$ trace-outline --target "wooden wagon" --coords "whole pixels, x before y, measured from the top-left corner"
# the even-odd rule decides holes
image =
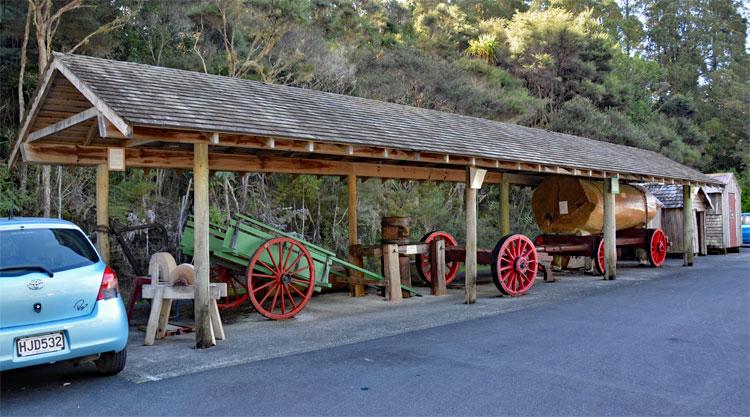
[[[211,224],[209,244],[212,280],[227,283],[228,295],[218,303],[221,309],[236,308],[249,300],[259,313],[271,319],[283,319],[292,318],[304,308],[314,292],[331,286],[331,276],[335,275],[345,282],[350,278],[345,270],[359,272],[371,283],[383,282],[383,276],[340,259],[331,251],[244,215],[235,214],[226,226]],[[194,231],[192,218],[188,218],[184,228],[180,245],[184,254],[192,256]],[[402,285],[404,290],[416,293],[414,289]]]

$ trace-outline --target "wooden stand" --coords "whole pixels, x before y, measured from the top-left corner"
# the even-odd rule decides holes
[[[195,286],[173,286],[169,284],[156,284],[154,285],[143,285],[142,290],[142,298],[152,299],[150,313],[146,331],[144,345],[149,346],[153,345],[156,339],[163,339],[166,333],[168,321],[171,311],[172,300],[193,300],[195,296]],[[209,305],[210,327],[210,336],[214,345],[216,339],[221,340],[226,339],[216,300],[227,295],[227,287],[225,283],[211,283],[209,290],[210,301]]]

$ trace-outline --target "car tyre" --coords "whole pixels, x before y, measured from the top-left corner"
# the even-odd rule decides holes
[[[109,352],[101,354],[99,358],[94,361],[97,369],[102,376],[112,376],[117,374],[124,369],[127,357],[127,350],[125,349],[119,352]]]

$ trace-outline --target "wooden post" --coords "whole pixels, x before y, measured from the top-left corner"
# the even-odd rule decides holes
[[[473,304],[476,300],[477,257],[477,190],[481,188],[486,170],[480,169],[473,166],[467,167],[466,192],[466,243],[465,266],[465,304]]]
[[[400,271],[399,264],[399,259],[398,244],[384,244],[383,249],[384,275],[385,279],[385,292],[386,300],[393,302],[399,302],[402,300]]]
[[[445,252],[445,241],[441,239],[435,239],[430,244],[431,276],[432,276],[431,285],[431,294],[437,296],[443,296],[447,295],[447,291],[445,277],[446,273]]]
[[[603,231],[605,259],[605,272],[604,279],[610,280],[614,280],[616,277],[617,251],[616,246],[616,230],[615,207],[615,191],[613,187],[618,178],[606,177],[603,183],[603,202],[604,218]]]
[[[358,238],[358,231],[357,204],[358,200],[357,195],[357,177],[354,175],[347,175],[348,191],[348,220],[349,246],[355,245],[359,243]],[[366,296],[365,284],[350,284],[349,288],[351,296],[356,297]],[[363,263],[362,257],[349,255],[349,261],[353,264],[361,267]],[[351,273],[354,278],[364,278],[361,273],[354,271]]]
[[[211,330],[209,284],[209,182],[208,143],[196,143],[194,147],[194,249],[193,261],[195,274],[195,298],[194,302],[196,334],[196,348],[200,349],[210,347],[216,344],[213,332]]]
[[[683,185],[683,262],[683,266],[693,266],[693,215],[692,200],[691,185]]]
[[[510,182],[504,175],[499,185],[500,211],[500,236],[506,236],[510,234]]]
[[[109,194],[109,170],[106,164],[97,165],[96,178],[96,211],[97,225],[96,229],[97,233],[97,248],[104,262],[108,264],[110,260],[110,248],[109,235],[107,231],[109,226],[108,200]]]

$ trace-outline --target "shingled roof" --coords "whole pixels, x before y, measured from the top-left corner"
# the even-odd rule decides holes
[[[606,171],[610,173],[631,174],[705,183],[715,183],[714,179],[655,152],[586,138],[478,118],[349,96],[175,69],[75,55],[55,53],[54,60],[77,78],[103,103],[126,122],[134,126],[180,129],[316,141],[337,144],[374,146],[394,149],[527,163],[546,164],[574,169]]]
[[[669,209],[683,208],[683,190],[682,186],[661,184],[641,184],[657,198],[664,208]],[[704,187],[698,187],[694,194],[693,193],[694,199],[699,194],[703,195],[709,206],[713,208],[712,203]]]

